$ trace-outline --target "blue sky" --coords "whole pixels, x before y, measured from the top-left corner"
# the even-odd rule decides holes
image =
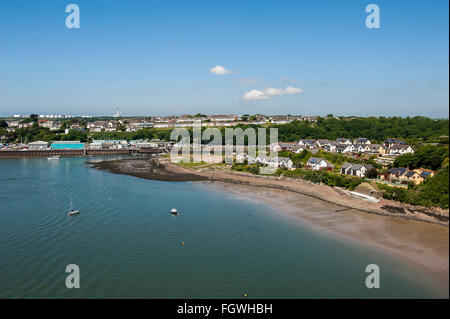
[[[118,105],[125,115],[144,115],[246,113],[321,115],[384,115],[448,117],[449,41],[448,1],[430,1],[393,0],[387,1],[358,0],[324,1],[204,0],[200,1],[74,0],[70,1],[52,0],[0,0],[0,115],[37,113],[48,114],[52,113],[110,115]],[[380,6],[381,29],[367,29],[365,7],[372,2]],[[71,3],[78,4],[81,15],[80,29],[67,29],[65,7]],[[218,65],[232,72],[222,75],[214,74],[209,70]],[[261,99],[247,99],[259,92]]]

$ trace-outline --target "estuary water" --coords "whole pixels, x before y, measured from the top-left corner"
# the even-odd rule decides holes
[[[151,181],[124,175],[117,175],[92,169],[86,162],[100,158],[26,159],[0,160],[0,298],[242,298],[246,293],[249,298],[418,298],[439,297],[420,274],[377,251],[330,238],[279,216],[279,213],[261,203],[237,199],[231,194],[209,189],[205,183]],[[365,266],[376,262],[381,271],[380,289],[367,289],[365,283]],[[65,284],[68,275],[65,271],[67,264],[77,264],[80,269],[80,289],[68,289]],[[77,216],[67,217],[71,196],[75,208],[82,212]],[[178,217],[171,216],[169,210],[174,207],[181,211]]]

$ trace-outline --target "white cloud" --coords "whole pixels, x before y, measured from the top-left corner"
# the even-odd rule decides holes
[[[259,90],[252,90],[244,93],[243,98],[245,100],[262,100],[267,99],[270,97],[266,95],[263,92]]]
[[[291,86],[289,86],[284,89],[285,94],[295,94],[302,93],[303,91],[302,89],[293,87]]]
[[[288,95],[297,94],[303,92],[303,90],[299,88],[291,87],[293,86],[289,86],[285,88],[272,88],[270,87],[263,90],[264,91],[258,90],[254,90],[248,91],[244,93],[243,98],[245,100],[263,100],[268,99],[273,96],[285,95],[290,94]]]
[[[231,73],[231,71],[226,69],[225,67],[218,65],[217,65],[214,67],[209,69],[211,73],[215,74],[216,75],[225,75]]]
[[[264,94],[270,96],[282,95],[284,91],[283,89],[279,88],[269,88],[271,87],[264,89]]]

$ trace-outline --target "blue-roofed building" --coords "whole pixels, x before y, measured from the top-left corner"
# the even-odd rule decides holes
[[[380,177],[383,179],[388,180],[391,182],[401,184],[406,184],[412,181],[415,185],[422,183],[426,179],[430,177],[434,176],[434,171],[426,169],[421,168],[413,170],[409,170],[408,168],[402,167],[394,168],[389,169],[387,174],[384,174],[384,177]]]
[[[84,143],[83,143],[79,141],[56,141],[51,144],[51,149],[54,150],[79,150],[84,148]]]

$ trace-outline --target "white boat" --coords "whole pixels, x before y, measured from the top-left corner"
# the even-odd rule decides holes
[[[60,156],[58,155],[54,155],[56,156],[47,157],[48,160],[59,160],[60,158]]]
[[[178,215],[178,211],[174,208],[173,207],[170,211],[172,215],[176,215],[174,216]]]
[[[68,214],[68,216],[72,216],[80,213],[80,211],[78,210],[74,210],[73,207],[72,197],[71,196],[70,206]]]

